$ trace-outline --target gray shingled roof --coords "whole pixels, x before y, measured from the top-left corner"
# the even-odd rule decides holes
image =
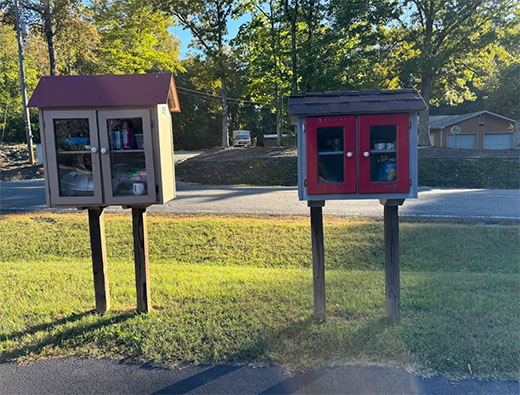
[[[482,114],[487,114],[498,117],[511,122],[515,123],[515,120],[486,110],[479,111],[470,113],[455,115],[433,115],[429,117],[430,127],[432,129],[441,129],[451,125],[455,124]]]
[[[426,105],[423,99],[417,91],[413,89],[402,89],[400,90],[374,90],[360,91],[328,92],[297,94],[289,96],[289,114],[295,116],[307,116],[351,114],[392,113],[419,111],[426,109]]]

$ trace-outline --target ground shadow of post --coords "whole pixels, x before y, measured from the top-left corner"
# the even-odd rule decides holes
[[[12,338],[21,338],[28,335],[33,335],[40,331],[46,331],[53,327],[60,325],[79,323],[73,327],[64,330],[53,335],[49,334],[42,340],[13,349],[0,354],[0,362],[12,360],[32,354],[39,354],[46,346],[58,346],[64,342],[73,338],[82,336],[90,332],[106,326],[123,322],[135,316],[134,312],[127,312],[102,316],[94,322],[87,325],[80,325],[79,322],[84,318],[90,315],[95,315],[95,310],[91,310],[81,313],[74,313],[70,315],[48,323],[33,326],[25,330],[1,335],[0,341],[6,340]]]

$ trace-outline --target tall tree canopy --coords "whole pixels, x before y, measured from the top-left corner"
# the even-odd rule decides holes
[[[166,12],[170,12],[183,27],[190,30],[195,38],[195,46],[205,54],[209,61],[213,62],[218,66],[221,89],[222,113],[222,139],[221,143],[222,147],[229,147],[229,130],[226,64],[228,56],[226,50],[227,38],[226,40],[228,18],[236,11],[235,2],[232,0],[161,0],[162,7]]]
[[[40,76],[51,74],[136,73],[171,71],[176,73],[183,112],[178,119],[176,143],[193,148],[214,145],[228,146],[230,129],[250,128],[257,136],[276,131],[280,145],[282,133],[290,132],[286,98],[292,93],[311,91],[416,87],[434,111],[472,111],[487,109],[515,118],[519,118],[520,6],[518,0],[166,0],[151,3],[143,0],[19,0],[26,28],[25,51],[28,90],[30,94]],[[6,140],[22,136],[21,105],[14,35],[13,0],[0,0],[0,127],[6,126]],[[192,50],[181,62],[179,51],[180,43],[171,33],[172,22],[179,24],[193,34]],[[251,18],[240,26],[237,38],[229,38],[228,27],[230,20],[243,15]],[[428,109],[420,118],[421,144],[429,144]],[[193,142],[178,141],[179,136]]]
[[[409,51],[416,55],[410,58],[408,68],[414,70],[414,76],[419,82],[420,92],[427,103],[431,105],[432,93],[440,85],[453,96],[462,95],[460,99],[470,98],[469,84],[480,76],[473,71],[471,61],[479,59],[487,48],[497,40],[497,32],[508,23],[508,17],[518,4],[517,0],[403,0],[401,4],[401,16],[399,20],[402,27],[402,39],[406,44]],[[419,122],[419,145],[430,145],[429,126],[429,108],[421,114]]]

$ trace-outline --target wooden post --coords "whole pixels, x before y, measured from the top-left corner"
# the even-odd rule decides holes
[[[92,258],[95,293],[96,311],[99,315],[108,311],[110,307],[109,286],[107,268],[107,259],[105,233],[104,217],[103,208],[89,208],[88,212],[90,235]]]
[[[324,247],[323,228],[323,221],[322,208],[326,202],[323,201],[309,201],[308,206],[310,207],[311,225],[312,248],[313,266],[313,284],[314,306],[314,316],[319,319],[325,320],[326,316],[325,277]]]
[[[403,204],[404,200],[388,200],[380,202],[384,205],[384,229],[385,251],[385,283],[386,305],[386,316],[389,321],[396,322],[400,320],[400,263],[399,240],[399,229],[398,206]]]
[[[137,311],[141,313],[148,313],[151,309],[149,270],[148,243],[146,208],[138,208],[132,207],[132,213],[134,248],[135,276],[136,282],[137,307]]]

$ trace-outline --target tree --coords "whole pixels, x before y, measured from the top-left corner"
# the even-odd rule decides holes
[[[298,19],[300,11],[300,5],[299,0],[282,0],[284,11],[284,15],[287,21],[290,25],[291,49],[292,80],[292,93],[298,93],[298,67],[297,44],[297,27]]]
[[[63,24],[68,18],[71,8],[79,3],[79,0],[20,0],[20,6],[24,9],[30,23],[37,26],[42,32],[46,39],[49,59],[50,75],[57,75],[57,70],[55,40],[56,33],[61,29]]]
[[[229,147],[229,134],[228,136],[229,119],[227,93],[227,87],[226,64],[227,59],[226,48],[227,20],[236,10],[235,5],[233,0],[162,0],[161,2],[164,10],[173,14],[176,19],[184,28],[189,29],[195,38],[195,46],[201,50],[209,60],[214,61],[218,66],[220,77],[221,98],[222,106],[222,147]]]
[[[99,42],[94,50],[97,58],[97,72],[106,73],[136,73],[174,71],[182,69],[178,58],[180,43],[167,31],[171,24],[171,18],[167,15],[151,6],[147,1],[141,0],[97,1],[93,7],[93,22],[96,27],[99,38]]]
[[[236,41],[247,65],[245,76],[247,80],[245,94],[250,96],[260,104],[267,105],[274,104],[269,109],[275,111],[276,123],[277,144],[281,147],[283,125],[286,114],[283,107],[283,98],[290,93],[291,86],[288,82],[290,78],[290,73],[284,63],[283,54],[288,42],[287,37],[282,30],[283,12],[281,5],[276,0],[270,0],[266,2],[249,1],[247,11],[251,12],[252,18],[251,22],[243,26]]]
[[[417,54],[413,61],[419,81],[420,92],[428,105],[432,98],[432,86],[441,79],[449,79],[456,71],[464,73],[467,66],[466,59],[477,53],[496,40],[496,29],[505,23],[507,15],[515,4],[515,0],[466,0],[462,1],[416,0],[404,0],[401,5],[405,10],[399,19],[409,48]],[[424,146],[430,145],[429,126],[429,107],[419,115],[419,145]],[[450,83],[455,82],[452,78]]]

